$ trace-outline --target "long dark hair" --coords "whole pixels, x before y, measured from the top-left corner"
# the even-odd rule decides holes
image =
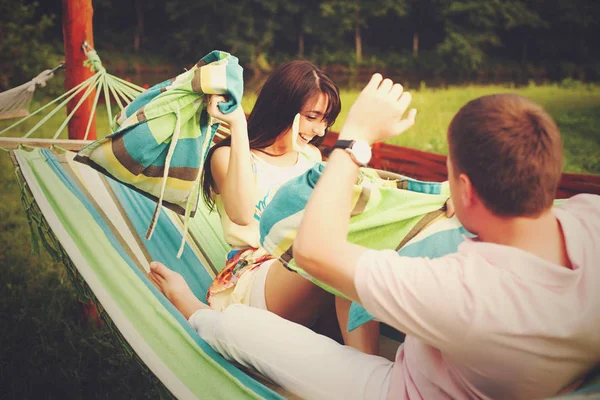
[[[309,100],[322,92],[327,98],[327,108],[324,117],[327,122],[327,128],[333,125],[341,109],[339,90],[332,80],[313,64],[305,60],[296,60],[283,64],[275,69],[266,81],[260,91],[253,109],[248,118],[248,130],[250,149],[263,149],[273,144],[279,135],[290,128],[295,116]],[[211,169],[211,159],[214,152],[217,148],[230,145],[231,141],[228,137],[212,147],[206,157],[202,174],[202,182],[203,198],[210,210],[214,209],[214,180]],[[316,136],[309,142],[316,146],[320,145],[324,138]]]

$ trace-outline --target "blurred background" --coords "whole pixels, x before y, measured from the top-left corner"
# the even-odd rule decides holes
[[[514,92],[527,96],[545,107],[560,126],[565,147],[565,172],[600,174],[600,6],[599,0],[284,0],[92,0],[95,48],[109,72],[146,88],[178,74],[215,48],[237,55],[245,71],[244,110],[249,113],[256,97],[256,92],[273,67],[288,60],[305,57],[324,69],[341,88],[343,110],[333,128],[338,131],[351,104],[372,73],[379,72],[400,82],[413,93],[413,104],[420,111],[415,127],[392,143],[442,154],[447,152],[445,134],[451,118],[465,102],[482,95],[501,92]],[[154,376],[138,365],[106,328],[81,315],[82,307],[63,266],[55,263],[43,250],[32,254],[29,228],[10,158],[0,151],[0,399],[127,399],[171,397]],[[0,0],[0,92],[19,85],[63,60],[61,0]],[[64,93],[64,72],[58,71],[47,87],[36,90],[31,111]],[[108,123],[97,120],[98,137],[110,133]],[[58,116],[48,124],[55,129],[65,116]],[[0,121],[1,130],[14,121]]]
[[[470,83],[488,84],[561,82],[566,79],[589,82],[600,80],[600,3],[595,0],[332,0],[238,0],[225,3],[215,0],[123,0],[93,0],[95,44],[108,68],[114,73],[125,74],[135,82],[152,84],[192,64],[214,48],[234,53],[245,68],[250,86],[276,64],[299,57],[308,59],[327,70],[342,87],[358,87],[374,69],[400,79],[414,88],[423,83],[433,87]],[[0,91],[29,79],[42,68],[52,67],[62,56],[61,0],[0,0]]]

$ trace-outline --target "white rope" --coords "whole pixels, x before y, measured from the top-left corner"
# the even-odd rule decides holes
[[[176,119],[176,123],[175,128],[168,151],[165,162],[162,185],[160,194],[157,205],[154,212],[150,226],[146,234],[146,239],[151,239],[157,223],[162,207],[163,200],[167,182],[169,169],[172,157],[180,134],[181,124],[180,110],[175,110]]]
[[[184,226],[182,234],[182,239],[180,247],[176,257],[179,259],[181,256],[185,247],[187,233],[189,228],[189,222],[192,206],[192,201],[198,198],[199,184],[201,177],[201,173],[199,172],[187,201],[186,206],[184,220]]]
[[[71,112],[63,122],[54,135],[54,139],[58,138],[63,129],[67,126],[68,123],[90,94],[98,84],[101,77],[101,73],[96,73],[98,74],[93,75],[94,80],[89,84],[86,90],[79,100],[78,102]],[[92,118],[92,114],[90,114],[90,119]]]

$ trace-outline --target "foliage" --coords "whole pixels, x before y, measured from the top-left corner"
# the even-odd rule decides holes
[[[289,54],[301,57],[305,56],[305,50],[306,42],[313,40],[313,33],[322,34],[325,21],[320,12],[319,5],[321,0],[307,0],[300,2],[292,0],[280,0],[280,8],[278,14],[281,34],[275,37],[274,47],[290,49]],[[297,52],[292,51],[297,49]]]
[[[404,1],[398,0],[323,0],[320,5],[323,16],[330,17],[331,22],[338,27],[337,33],[340,38],[347,32],[354,32],[356,63],[363,63],[362,52],[362,45],[361,28],[366,25],[367,20],[386,15],[402,16],[406,14],[406,6]]]
[[[222,2],[214,0],[204,0],[192,2],[180,0],[174,0],[167,3],[166,9],[168,18],[173,25],[177,27],[172,33],[173,45],[179,52],[178,57],[196,60],[213,49],[220,49],[228,51],[238,56],[246,68],[258,71],[269,68],[265,55],[271,50],[276,30],[279,26],[276,16],[279,6],[278,1],[258,0],[243,0],[235,2],[231,2],[224,6]]]
[[[484,64],[486,51],[493,47],[499,47],[502,43],[500,32],[509,31],[518,27],[542,27],[544,23],[536,12],[527,7],[524,0],[491,0],[484,2],[473,0],[439,0],[439,8],[445,25],[446,37],[437,47],[437,51],[448,67],[455,68],[467,72],[473,72]]]
[[[268,72],[274,64],[298,57],[305,57],[321,65],[343,66],[353,71],[374,67],[391,69],[408,76],[415,82],[503,82],[513,80],[523,84],[529,79],[557,82],[569,77],[582,81],[600,80],[600,42],[596,39],[600,26],[600,2],[593,0],[491,0],[311,0],[300,2],[289,0],[242,0],[223,4],[214,0],[186,1],[135,0],[119,3],[109,0],[91,0],[94,8],[95,47],[102,53],[120,54],[119,63],[138,70],[157,64],[177,65],[179,69],[192,64],[213,49],[229,51],[238,56],[246,69],[254,75]],[[0,89],[21,83],[52,64],[60,52],[61,30],[60,0],[46,0],[38,4],[33,0],[0,0]]]
[[[0,91],[6,90],[12,86],[27,82],[44,70],[55,67],[58,63],[61,57],[56,45],[58,41],[48,41],[45,35],[54,23],[55,18],[53,14],[36,15],[38,3],[24,0],[0,0]]]

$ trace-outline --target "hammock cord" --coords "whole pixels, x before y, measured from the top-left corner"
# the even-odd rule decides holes
[[[96,51],[85,41],[82,47],[87,57],[84,66],[88,67],[95,73],[91,77],[50,102],[42,106],[30,114],[28,113],[11,125],[0,131],[0,136],[45,110],[55,103],[60,103],[52,109],[26,133],[21,137],[26,138],[32,135],[60,110],[76,97],[81,96],[74,108],[66,117],[52,137],[54,139],[58,139],[68,123],[88,97],[94,93],[94,99],[84,138],[87,139],[93,122],[100,97],[103,91],[109,124],[112,124],[113,112],[110,101],[115,101],[121,110],[136,97],[146,89],[108,73]],[[51,70],[44,71],[30,82],[0,94],[0,115],[3,111],[2,95],[20,88],[29,89],[31,97],[36,85],[44,86],[46,82],[56,70],[63,67],[64,63]]]

